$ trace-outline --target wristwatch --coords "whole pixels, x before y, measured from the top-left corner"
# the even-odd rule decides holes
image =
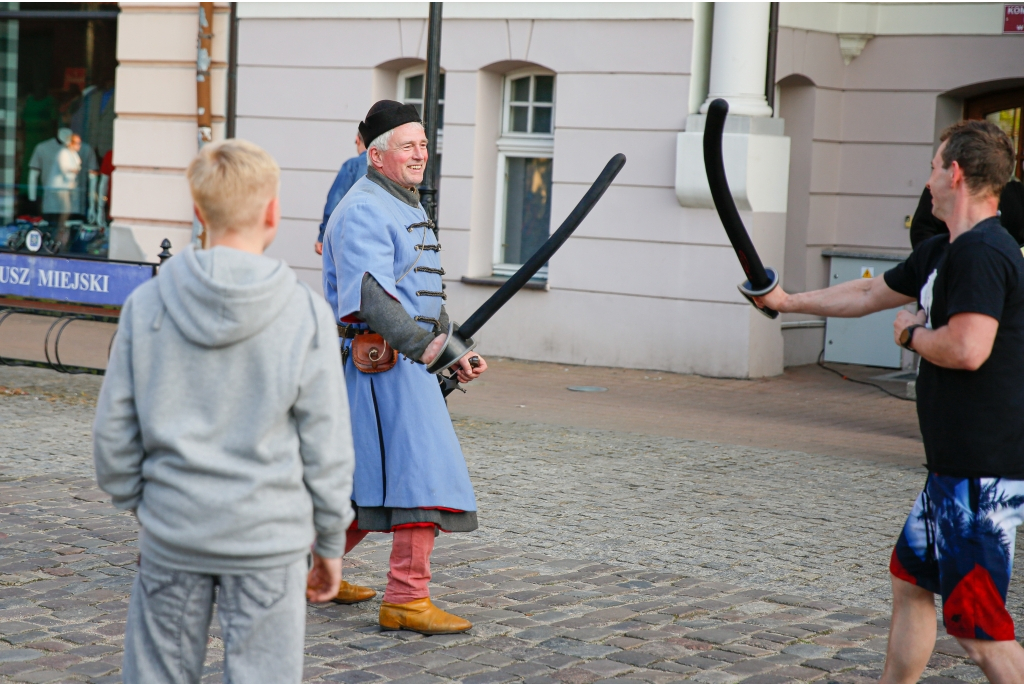
[[[912,324],[901,332],[899,338],[899,344],[904,348],[913,352],[912,341],[914,332],[916,329],[924,327],[922,324]]]

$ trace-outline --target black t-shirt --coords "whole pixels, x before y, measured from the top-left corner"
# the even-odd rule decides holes
[[[942,368],[922,359],[916,387],[918,413],[929,469],[939,474],[963,477],[1000,477],[1024,479],[1024,284],[1024,258],[1015,241],[994,217],[984,220],[950,244],[948,236],[939,235],[922,242],[905,261],[884,274],[885,283],[894,291],[916,298],[928,314],[928,327],[937,329],[947,324],[950,317],[960,313],[981,313],[999,320],[999,326],[990,356],[976,372]]]

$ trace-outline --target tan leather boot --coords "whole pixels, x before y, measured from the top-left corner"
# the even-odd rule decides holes
[[[428,597],[403,604],[397,604],[382,602],[379,615],[380,626],[385,630],[393,630],[406,629],[428,635],[459,633],[469,630],[473,624],[466,620],[437,608]]]
[[[377,594],[374,590],[370,588],[349,583],[343,580],[340,585],[339,590],[335,598],[331,601],[335,603],[349,605],[365,601],[372,598]]]

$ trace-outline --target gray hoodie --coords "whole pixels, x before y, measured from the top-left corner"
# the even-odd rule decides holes
[[[202,573],[235,574],[292,563],[307,553],[316,533],[316,552],[329,559],[343,555],[346,530],[353,517],[350,501],[354,460],[347,399],[334,320],[328,305],[301,282],[284,262],[223,247],[199,251],[188,248],[162,265],[159,276],[135,290],[124,305],[97,408],[94,430],[94,456],[98,482],[118,508],[135,510],[143,529],[140,541],[142,554],[167,567]]]

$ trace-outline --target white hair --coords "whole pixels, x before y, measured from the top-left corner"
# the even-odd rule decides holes
[[[391,141],[395,129],[391,129],[376,137],[369,145],[368,147],[376,149],[380,153],[382,154],[386,152]]]
[[[388,150],[391,140],[396,129],[393,128],[379,135],[367,147],[376,149],[382,154]],[[421,122],[408,122],[411,123],[418,123],[422,128],[423,126]]]

